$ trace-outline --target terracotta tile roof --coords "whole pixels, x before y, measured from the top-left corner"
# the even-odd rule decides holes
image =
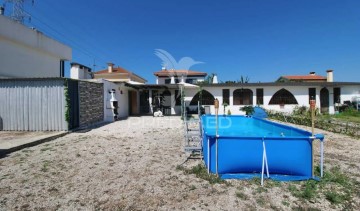
[[[158,76],[183,76],[181,75],[188,76],[205,76],[208,74],[204,72],[203,72],[187,70],[161,70],[153,73],[155,74],[153,75]]]
[[[140,83],[148,82],[147,81],[147,80],[140,76],[134,73],[123,68],[118,66],[119,67],[113,67],[113,69],[111,73],[108,72],[108,69],[101,70],[93,73],[95,74],[93,75],[97,75],[97,77],[102,78],[102,77],[107,78],[107,76],[114,74],[121,74],[126,75],[127,73],[128,77],[130,75],[137,77],[142,81],[144,81]],[[117,77],[116,75],[113,77]],[[106,75],[107,74],[109,75]]]
[[[96,74],[105,74],[120,73],[130,73],[130,71],[128,71],[125,69],[121,67],[113,67],[113,72],[109,73],[108,70],[109,69],[101,70],[93,73]]]
[[[322,76],[316,75],[295,75],[291,76],[281,76],[284,78],[291,80],[326,80],[327,78]]]

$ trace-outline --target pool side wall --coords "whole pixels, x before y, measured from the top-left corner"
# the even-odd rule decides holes
[[[251,137],[221,136],[221,132],[217,140],[218,152],[218,174],[249,174],[260,173],[262,169],[263,149],[263,140],[265,144],[269,170],[269,174],[276,174],[294,176],[299,176],[307,178],[312,178],[312,149],[310,133],[296,128],[283,125],[260,119],[255,119],[256,124],[261,124],[261,126],[270,128],[273,132],[275,127],[280,127],[287,134],[295,133],[295,136],[279,137],[265,137],[267,136]],[[204,125],[203,146],[203,154],[206,167],[209,168],[211,173],[216,173],[216,139],[213,131],[209,130],[209,125]],[[214,121],[205,120],[212,116],[203,116],[202,119],[203,124],[210,123],[211,125]],[[207,157],[210,145],[210,158]],[[232,118],[247,118],[237,116]]]

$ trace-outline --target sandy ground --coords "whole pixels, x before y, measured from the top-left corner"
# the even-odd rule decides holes
[[[230,180],[228,184],[211,184],[207,181],[198,178],[193,174],[186,174],[181,170],[177,170],[177,166],[181,165],[188,168],[202,162],[198,159],[191,159],[185,162],[188,156],[183,150],[184,143],[182,122],[179,117],[165,117],[161,118],[145,117],[131,117],[131,118],[106,125],[95,129],[73,133],[44,144],[18,151],[0,159],[0,210],[270,210],[291,210],[295,207],[310,208],[317,208],[323,210],[340,209],[325,200],[319,200],[312,202],[305,202],[293,197],[287,189],[287,182],[264,190],[260,188],[260,184],[248,181]],[[325,161],[326,168],[339,165],[343,171],[359,180],[360,176],[360,141],[345,136],[317,130],[325,134],[326,138],[325,147]],[[355,208],[360,209],[359,198],[356,198]]]

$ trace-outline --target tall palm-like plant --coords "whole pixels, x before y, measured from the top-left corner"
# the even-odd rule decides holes
[[[245,76],[241,76],[240,79],[239,81],[238,79],[238,83],[248,83],[250,80],[251,79],[247,76],[243,77]]]

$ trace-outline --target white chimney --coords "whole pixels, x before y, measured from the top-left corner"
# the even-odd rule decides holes
[[[173,76],[171,76],[171,79],[170,84],[175,84],[175,77]]]
[[[309,75],[314,76],[315,74],[315,72],[310,72]]]
[[[215,75],[214,74],[213,79],[212,83],[214,84],[217,84],[218,82],[218,80],[217,75]]]
[[[110,62],[111,63],[107,63],[108,65],[108,72],[111,73],[113,72],[113,68],[114,64]]]
[[[3,6],[0,6],[0,15],[4,15],[5,9]]]
[[[334,81],[333,78],[333,70],[328,70],[326,71],[327,73],[327,82],[333,82]]]
[[[166,67],[164,65],[162,68],[162,71],[166,71]]]

